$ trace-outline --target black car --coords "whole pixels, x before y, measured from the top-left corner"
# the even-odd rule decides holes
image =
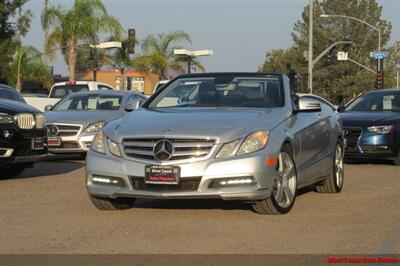
[[[46,156],[47,152],[45,145],[46,132],[44,124],[44,114],[38,110],[26,104],[21,96],[13,89],[6,85],[0,85],[0,178],[8,178],[17,176],[26,168],[32,167],[34,162]]]
[[[341,111],[340,115],[343,121],[344,133],[346,140],[345,158],[350,159],[388,159],[393,161],[395,165],[400,165],[400,90],[390,89],[371,91],[361,95],[352,101]]]

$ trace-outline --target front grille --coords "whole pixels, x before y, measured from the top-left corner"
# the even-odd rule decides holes
[[[18,127],[22,129],[31,129],[33,128],[35,124],[35,120],[33,114],[27,113],[21,113],[17,115],[17,119]]]
[[[49,134],[49,136],[56,136],[65,137],[76,136],[79,132],[81,128],[81,126],[79,125],[74,125],[56,124],[48,124],[47,127]],[[52,135],[51,132],[49,129],[54,126],[56,126],[58,130],[58,132],[56,135]]]
[[[146,184],[143,177],[130,177],[130,179],[132,183],[133,188],[138,190],[158,192],[180,192],[197,191],[198,188],[201,180],[201,177],[199,177],[181,178],[178,185],[155,184]]]
[[[167,139],[172,143],[173,147],[173,151],[170,158],[167,160],[179,160],[197,158],[201,158],[207,156],[214,145],[216,141],[205,139]],[[154,155],[153,149],[157,142],[165,139],[125,139],[123,142],[123,146],[125,154],[128,157],[149,160],[157,160]]]
[[[357,147],[362,133],[362,129],[360,128],[344,128],[345,136],[347,144],[346,148],[346,152],[357,152]]]
[[[45,128],[44,127],[45,121],[45,116],[42,114],[37,114],[35,118],[36,118],[36,128],[41,129]]]

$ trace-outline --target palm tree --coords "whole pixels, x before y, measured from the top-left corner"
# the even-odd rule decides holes
[[[69,69],[70,81],[75,80],[75,70],[77,53],[76,46],[80,43],[90,44],[97,39],[97,33],[111,33],[115,36],[119,36],[121,29],[120,23],[115,17],[108,15],[107,11],[101,0],[75,0],[72,8],[67,10],[58,5],[49,5],[46,3],[41,15],[42,25],[46,33],[45,46],[45,51],[50,57],[54,57],[54,51],[59,48],[63,54],[67,59]]]
[[[159,75],[163,79],[167,79],[169,71],[176,71],[183,72],[185,68],[182,59],[175,58],[173,51],[182,47],[176,46],[180,42],[191,42],[190,36],[186,33],[182,31],[176,31],[165,34],[161,33],[156,35],[148,35],[142,43],[143,55],[135,57],[132,61],[132,65],[139,70],[150,70]],[[202,65],[200,69],[204,69]]]
[[[125,70],[130,67],[134,67],[135,66],[134,62],[131,58],[130,53],[130,48],[136,46],[137,42],[134,36],[127,36],[127,37],[121,40],[121,48],[117,49],[116,50],[111,56],[108,63],[114,67],[115,68],[119,70],[122,76],[122,88],[125,88]],[[111,37],[110,40],[114,40],[118,38],[115,37]]]
[[[42,55],[37,49],[31,46],[19,46],[16,50],[9,68],[8,79],[9,77],[9,83],[14,84],[16,88],[16,90],[20,92],[22,87],[22,81],[24,80],[37,81],[42,83],[48,88],[50,88],[52,81],[52,77],[49,70],[47,65],[43,62]]]

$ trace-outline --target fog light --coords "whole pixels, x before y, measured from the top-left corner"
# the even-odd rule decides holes
[[[257,183],[254,177],[243,177],[239,178],[230,178],[218,179],[214,180],[210,183],[209,188],[223,188],[234,187],[249,186],[253,186]]]
[[[117,186],[121,186],[121,187],[125,186],[125,182],[120,178],[115,177],[97,176],[93,176],[91,179],[93,183],[100,184],[104,184]]]
[[[13,133],[8,130],[4,130],[3,133],[4,137],[7,138],[11,138],[13,135]]]

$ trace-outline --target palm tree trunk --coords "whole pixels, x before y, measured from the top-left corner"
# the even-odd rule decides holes
[[[76,56],[75,43],[75,38],[70,38],[72,39],[68,40],[67,46],[68,52],[68,58],[69,76],[69,81],[75,81],[75,76],[76,62],[77,54]]]
[[[21,92],[22,87],[22,83],[20,75],[18,73],[16,83],[16,90],[19,92]]]

